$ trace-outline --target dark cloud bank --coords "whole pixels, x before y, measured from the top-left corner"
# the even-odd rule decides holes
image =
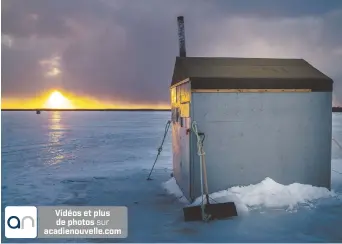
[[[139,1],[89,0],[3,0],[2,5],[2,92],[4,97],[15,96],[32,96],[44,89],[58,87],[80,95],[90,95],[99,99],[126,100],[135,102],[164,103],[169,101],[169,85],[175,59],[178,54],[176,19],[178,15],[185,15],[188,56],[230,56],[253,57],[300,57],[306,59],[335,80],[335,97],[342,102],[342,30],[339,25],[342,21],[342,2],[332,1],[322,5],[322,1],[257,1],[216,1],[195,0],[191,1],[176,0],[172,1],[149,0]],[[52,75],[58,71],[62,72],[57,75]]]

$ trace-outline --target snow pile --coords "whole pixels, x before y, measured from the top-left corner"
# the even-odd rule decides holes
[[[235,202],[239,215],[246,213],[250,209],[262,207],[271,208],[286,208],[290,211],[300,204],[309,204],[313,201],[322,198],[335,197],[336,194],[323,187],[314,187],[314,186],[295,183],[288,185],[283,185],[276,182],[270,178],[267,178],[259,183],[254,185],[233,187],[228,189],[210,194],[213,203],[218,202]],[[164,183],[164,187],[169,193],[181,198],[183,195],[174,178]],[[191,205],[199,205],[202,201],[202,197],[198,197]]]
[[[181,202],[188,204],[189,203],[188,201],[183,194],[183,193],[176,182],[175,178],[173,176],[172,178],[162,184],[163,188],[169,193],[167,194],[173,195],[178,198]]]

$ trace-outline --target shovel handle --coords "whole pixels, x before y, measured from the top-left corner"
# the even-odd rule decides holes
[[[206,166],[205,159],[204,155],[200,156],[202,157],[202,165],[203,175],[204,181],[203,180],[204,187],[204,191],[206,192],[204,192],[206,196],[207,204],[209,204],[209,195],[207,178]],[[202,151],[203,153],[203,150]]]

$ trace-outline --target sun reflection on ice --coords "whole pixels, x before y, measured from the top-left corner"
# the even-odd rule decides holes
[[[61,148],[63,144],[62,145],[62,140],[65,134],[64,127],[61,121],[61,112],[57,111],[53,111],[52,113],[51,111],[51,116],[49,119],[49,151],[52,155],[52,157],[48,162],[48,164],[56,164],[60,163],[65,159],[64,152],[63,148]]]

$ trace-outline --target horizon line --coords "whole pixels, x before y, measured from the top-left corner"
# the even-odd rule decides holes
[[[4,108],[4,110],[2,107],[1,111],[171,111],[171,109],[148,109],[141,108],[133,109],[115,109],[111,108],[95,109],[66,109],[48,108],[31,108],[27,109],[15,108],[8,109]]]
[[[139,108],[133,109],[135,108],[130,109],[126,108],[128,109],[121,108],[123,109],[116,108],[118,109],[111,108],[107,108],[99,109],[101,108],[95,109],[85,109],[87,108],[81,109],[83,108],[75,109],[70,109],[46,108],[26,108],[28,109],[20,108],[13,108],[5,109],[7,108],[2,108],[1,111],[171,111],[171,108],[167,109],[157,109],[143,108]],[[342,106],[332,106],[332,109],[338,109],[342,111]]]

